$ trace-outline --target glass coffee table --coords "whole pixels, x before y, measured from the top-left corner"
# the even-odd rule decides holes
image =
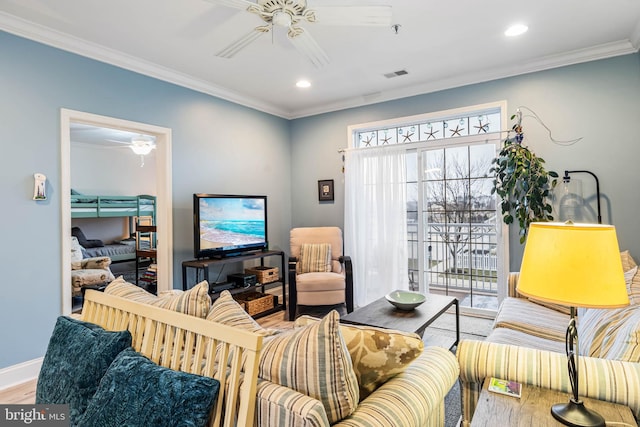
[[[340,321],[344,323],[364,325],[415,333],[422,337],[426,345],[438,346],[450,349],[457,345],[459,341],[459,307],[457,298],[427,293],[425,302],[413,310],[405,311],[397,309],[383,297],[342,317]],[[430,334],[424,335],[425,329],[451,307],[455,305],[455,312],[456,334],[455,338]]]

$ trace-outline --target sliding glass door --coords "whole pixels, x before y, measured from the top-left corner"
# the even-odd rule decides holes
[[[411,248],[409,274],[411,285],[416,290],[423,289],[433,293],[441,293],[458,297],[462,307],[496,309],[498,301],[498,239],[496,215],[496,198],[491,192],[493,178],[490,173],[491,161],[495,156],[496,146],[492,142],[428,148],[408,153],[408,207],[407,214],[409,247]]]

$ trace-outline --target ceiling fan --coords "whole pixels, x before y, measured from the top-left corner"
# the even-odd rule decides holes
[[[149,154],[152,150],[156,148],[155,141],[153,137],[145,135],[139,134],[141,135],[132,136],[130,141],[125,141],[109,139],[107,141],[119,143],[128,146],[136,155],[140,155],[141,163],[141,167],[145,166],[144,165],[144,156]]]
[[[322,6],[307,8],[307,0],[258,0],[254,2],[246,0],[205,0],[211,3],[247,11],[258,15],[266,24],[255,28],[217,53],[216,57],[231,58],[262,35],[272,30],[274,25],[289,29],[287,35],[292,44],[317,67],[321,68],[329,63],[329,57],[310,34],[308,30],[299,25],[303,22],[316,23],[328,25],[381,26],[391,26],[391,6]]]

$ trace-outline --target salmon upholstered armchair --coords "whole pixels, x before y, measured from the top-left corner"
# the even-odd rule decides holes
[[[296,320],[297,305],[310,306],[346,304],[347,312],[353,312],[353,279],[351,257],[343,255],[343,243],[342,230],[337,227],[303,227],[291,229],[290,234],[289,284],[289,320]]]

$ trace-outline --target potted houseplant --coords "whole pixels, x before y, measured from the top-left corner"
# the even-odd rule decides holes
[[[515,137],[505,139],[503,147],[496,158],[492,161],[492,167],[490,171],[495,173],[493,195],[494,191],[501,199],[501,209],[504,223],[511,224],[517,219],[520,229],[519,233],[521,244],[525,242],[529,224],[536,221],[553,221],[552,207],[548,200],[551,191],[557,183],[558,174],[553,171],[547,171],[544,166],[545,160],[535,155],[528,147],[522,145],[523,135],[520,119],[512,128],[515,133]],[[513,121],[515,115],[511,117]]]

